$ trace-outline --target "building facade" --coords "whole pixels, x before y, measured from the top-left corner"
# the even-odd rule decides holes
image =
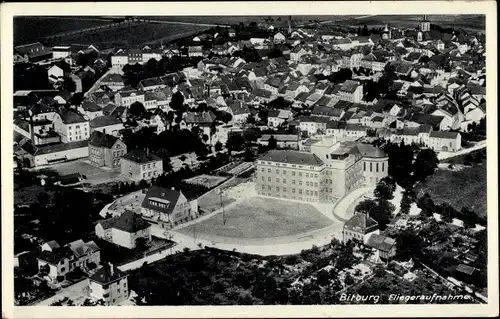
[[[96,131],[94,131],[91,136],[89,142],[89,159],[92,164],[99,167],[117,168],[120,167],[120,161],[121,157],[127,153],[127,148],[125,144],[121,140],[116,137]]]
[[[136,149],[122,156],[120,165],[121,167],[121,174],[131,179],[136,181],[145,180],[150,180],[157,177],[163,173],[163,163],[161,159],[157,156],[151,153],[147,150],[140,149]]]
[[[115,305],[123,301],[128,299],[129,294],[128,279],[128,275],[118,269],[112,264],[107,263],[96,272],[96,273],[89,277],[89,292],[90,296],[98,300],[103,300],[106,305]]]
[[[388,174],[388,157],[380,150],[370,145],[351,142],[339,143],[333,136],[316,141],[299,151],[285,150],[272,150],[256,161],[257,172],[256,187],[259,195],[313,202],[335,201],[357,188],[367,185],[373,185]]]

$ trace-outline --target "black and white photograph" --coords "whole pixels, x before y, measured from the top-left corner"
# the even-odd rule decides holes
[[[447,2],[453,13],[433,7],[421,1],[422,10],[397,13],[372,11],[345,13],[315,8],[320,14],[290,13],[290,6],[306,4],[275,2],[271,11],[262,5],[249,13],[242,11],[220,15],[200,12],[175,15],[166,10],[122,13],[118,2],[103,10],[76,11],[30,14],[17,13],[10,17],[12,39],[2,38],[2,51],[12,59],[3,61],[2,84],[9,82],[8,90],[2,90],[2,157],[14,164],[4,173],[12,177],[1,186],[9,189],[8,223],[1,222],[12,243],[3,266],[12,276],[12,307],[57,306],[36,315],[50,317],[52,309],[83,307],[78,318],[93,306],[133,306],[131,311],[151,306],[330,306],[331,317],[343,306],[383,305],[388,317],[392,307],[415,305],[466,305],[472,309],[498,304],[498,280],[491,285],[491,274],[498,271],[498,231],[497,181],[496,128],[496,56],[486,56],[496,44],[496,33],[486,35],[487,24],[497,25],[492,2],[476,14],[466,2]],[[195,316],[205,315],[199,307]]]

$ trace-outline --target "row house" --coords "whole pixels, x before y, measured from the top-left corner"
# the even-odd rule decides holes
[[[92,240],[86,243],[82,240],[77,240],[61,247],[56,241],[52,241],[45,243],[41,246],[41,251],[37,257],[39,272],[42,276],[47,276],[49,281],[53,282],[57,282],[59,277],[63,277],[78,268],[85,270],[92,263],[97,266],[100,262],[100,249]]]
[[[140,102],[140,103],[144,104],[145,100],[145,96],[144,92],[136,90],[132,90],[130,91],[120,91],[115,94],[115,103],[119,106],[129,107],[132,104],[136,102]]]

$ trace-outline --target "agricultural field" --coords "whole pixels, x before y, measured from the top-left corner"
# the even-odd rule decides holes
[[[487,206],[487,197],[486,164],[480,164],[471,167],[466,166],[458,170],[445,170],[441,169],[436,171],[424,184],[417,187],[417,193],[421,188],[425,192],[429,193],[434,202],[438,204],[446,202],[459,211],[463,207],[467,207],[481,216],[486,216]]]
[[[301,234],[306,232],[324,228],[332,224],[332,221],[325,216],[310,204],[307,204],[276,199],[256,197],[242,199],[243,200],[226,210],[224,216],[225,220],[225,224],[222,223],[222,214],[218,214],[208,219],[202,221],[193,226],[186,227],[179,230],[181,232],[187,234],[193,234],[195,229],[197,237],[204,238],[211,240],[215,237],[226,237],[244,239],[257,239],[278,237]]]
[[[30,43],[39,41],[45,37],[68,31],[72,31],[111,24],[112,20],[100,18],[86,17],[49,17],[41,16],[37,17],[31,16],[14,17],[14,44],[17,45]]]
[[[65,43],[75,43],[87,45],[93,44],[102,49],[114,47],[134,47],[146,44],[158,44],[162,41],[165,43],[179,38],[195,34],[208,29],[207,27],[192,25],[181,25],[141,22],[132,22],[130,23],[125,23],[113,29],[99,30],[92,31],[60,38],[59,41]]]

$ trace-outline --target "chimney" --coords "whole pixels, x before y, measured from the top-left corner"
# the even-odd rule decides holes
[[[288,33],[290,34],[292,33],[291,20],[292,19],[290,15],[289,17],[288,22]]]
[[[149,156],[149,149],[147,146],[146,151],[147,156]]]
[[[111,276],[113,276],[114,272],[114,265],[111,263],[109,263],[110,275]]]

